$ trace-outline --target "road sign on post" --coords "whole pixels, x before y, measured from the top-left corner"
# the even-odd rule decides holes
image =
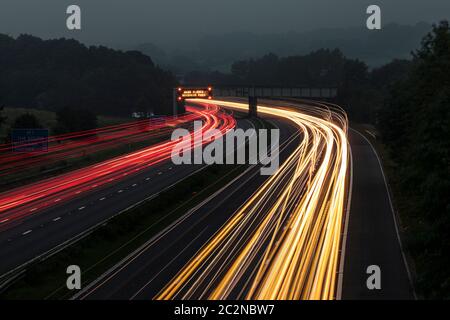
[[[48,145],[49,129],[34,128],[36,129],[29,128],[31,129],[13,129],[11,135],[12,140],[13,152],[22,152],[26,153],[43,152],[48,152]]]

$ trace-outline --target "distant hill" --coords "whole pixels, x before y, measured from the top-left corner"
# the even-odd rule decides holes
[[[385,25],[382,30],[373,31],[360,27],[336,29],[321,29],[304,32],[291,32],[280,34],[272,34],[260,35],[252,33],[233,33],[207,36],[193,42],[191,46],[172,49],[163,48],[163,50],[152,44],[141,45],[133,48],[141,51],[154,57],[156,63],[171,69],[175,72],[185,72],[197,70],[202,71],[218,70],[227,73],[234,61],[251,58],[258,58],[268,53],[273,53],[281,57],[285,56],[300,55],[323,48],[328,49],[338,49],[349,58],[364,60],[371,67],[378,67],[394,59],[409,59],[412,48],[417,48],[424,35],[431,29],[431,25],[426,23],[419,23],[412,26],[393,24]]]
[[[12,107],[22,107],[55,110],[65,107],[88,109],[97,114],[124,116],[130,115],[132,111],[153,111],[160,114],[171,112],[172,89],[176,84],[175,77],[170,73],[155,66],[151,58],[138,51],[130,51],[124,52],[100,46],[87,47],[77,41],[66,39],[45,40],[29,35],[22,35],[16,38],[0,34],[0,104]]]

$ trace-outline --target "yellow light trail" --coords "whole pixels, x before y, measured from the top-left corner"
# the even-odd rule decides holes
[[[231,298],[246,299],[334,299],[336,292],[336,284],[344,209],[349,154],[347,136],[347,119],[345,113],[338,109],[322,106],[275,107],[258,106],[258,113],[288,119],[297,126],[301,139],[299,144],[278,169],[197,253],[154,299],[227,299]],[[236,102],[199,100],[242,111],[248,110],[248,105]]]

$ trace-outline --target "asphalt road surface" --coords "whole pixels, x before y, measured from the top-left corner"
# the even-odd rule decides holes
[[[52,207],[6,226],[0,226],[0,275],[5,275],[12,270],[19,268],[24,264],[35,258],[45,254],[49,251],[82,234],[94,226],[137,203],[143,200],[156,195],[161,191],[202,168],[204,165],[174,166],[171,161],[166,161],[134,174],[124,178],[111,185],[94,190],[71,200]],[[254,126],[249,119],[238,120],[238,127],[244,129],[250,128]]]
[[[349,137],[353,159],[353,184],[345,258],[342,299],[414,299],[413,293],[398,236],[388,192],[381,167],[375,151],[364,137],[355,131],[350,130]],[[366,271],[369,265],[376,265],[380,267],[381,273],[381,290],[369,290],[366,284],[369,275]]]
[[[370,143],[359,134],[350,129],[349,136],[353,161],[353,185],[345,252],[342,299],[413,299],[414,297],[402,251],[387,188],[379,161]],[[83,299],[153,299],[167,284],[231,218],[269,177],[260,175],[259,166],[252,166],[223,188],[187,213],[107,272],[101,277],[82,291],[76,298]],[[166,161],[135,175],[131,175],[117,183],[94,191],[20,221],[0,231],[0,275],[5,273],[75,237],[121,211],[153,195],[200,169],[201,166],[175,166]],[[285,143],[280,154],[280,165],[286,160],[302,139],[292,122],[278,118],[270,119],[281,131],[280,141]],[[381,290],[369,290],[365,282],[369,276],[365,271],[369,265],[378,265],[381,270]],[[247,120],[240,120],[238,126],[245,129],[253,125]],[[208,280],[196,288],[199,292],[208,290]],[[242,292],[232,292],[229,297],[242,296]],[[288,181],[280,180],[280,188],[284,188]],[[258,253],[253,263],[264,257]],[[273,199],[266,206],[273,206]]]

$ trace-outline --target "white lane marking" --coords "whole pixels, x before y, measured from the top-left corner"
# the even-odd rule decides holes
[[[172,167],[169,167],[169,170],[172,170]]]
[[[23,231],[22,235],[26,235],[32,232],[32,230],[29,230],[24,232]]]
[[[122,193],[123,191],[124,190],[119,190],[118,193]]]
[[[189,247],[208,229],[208,225],[192,240],[173,258],[155,275],[129,299],[132,300],[144,290],[152,281],[156,278],[167,268]]]
[[[61,217],[57,217],[52,220],[55,222],[61,219]]]
[[[149,181],[151,179],[148,177],[144,180]]]
[[[102,201],[106,199],[107,198],[103,197],[98,200],[101,201]]]
[[[352,198],[353,186],[353,156],[351,146],[349,142],[348,142],[350,165],[349,190],[347,201],[347,206],[345,214],[344,228],[342,236],[342,240],[340,252],[341,252],[340,258],[340,262],[338,275],[338,279],[336,299],[338,300],[342,300],[343,284],[344,274],[345,260],[348,232],[349,218]]]
[[[10,220],[9,219],[8,217],[7,219],[5,219],[1,221],[0,220],[0,224],[4,223]]]
[[[86,208],[84,207],[86,206],[83,206],[77,209],[80,210],[80,211]]]
[[[370,131],[369,130],[365,130],[367,133],[375,139],[376,139],[376,135]]]
[[[59,198],[54,201],[55,203],[60,201],[62,199]]]
[[[138,184],[133,184],[132,187],[136,187],[137,185]]]
[[[162,173],[163,172],[158,172],[158,175],[161,175]]]

